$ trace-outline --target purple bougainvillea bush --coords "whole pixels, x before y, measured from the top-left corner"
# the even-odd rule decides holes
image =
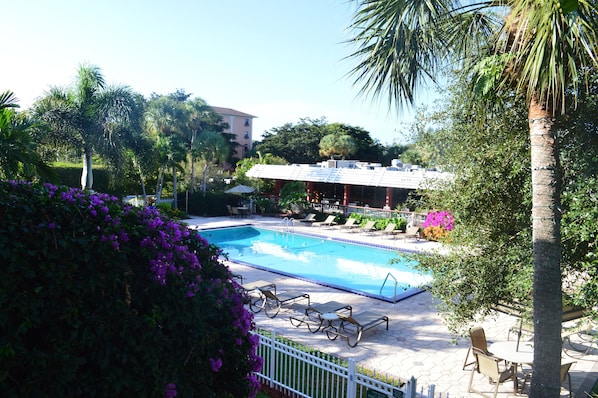
[[[0,341],[0,391],[7,397],[253,397],[259,386],[253,373],[261,368],[262,361],[256,354],[257,339],[248,333],[253,326],[252,316],[244,307],[245,297],[225,266],[218,261],[219,251],[182,224],[165,218],[155,209],[122,206],[116,198],[100,194],[89,194],[73,188],[5,181],[0,183]]]
[[[449,233],[454,227],[454,217],[447,211],[432,211],[427,214],[426,220],[422,223],[423,233],[423,237],[436,241],[446,239]]]

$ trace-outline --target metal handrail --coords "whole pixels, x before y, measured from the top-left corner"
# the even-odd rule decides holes
[[[382,291],[389,277],[393,277],[391,278],[394,279],[395,283],[393,300],[393,304],[396,304],[397,291],[398,283],[396,277],[389,272],[386,277],[380,289],[379,294],[382,295]]]
[[[281,222],[282,226],[281,228],[281,232],[292,232],[293,230],[294,225],[293,223],[293,219],[288,217],[284,217]]]

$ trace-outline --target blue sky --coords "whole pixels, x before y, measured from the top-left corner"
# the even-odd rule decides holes
[[[344,59],[353,49],[343,42],[350,37],[347,29],[355,9],[354,2],[343,0],[171,0],[105,0],[101,1],[69,0],[20,0],[3,3],[3,60],[0,64],[0,91],[13,90],[25,109],[51,86],[65,86],[72,82],[79,64],[88,63],[100,67],[108,84],[125,84],[147,97],[150,93],[167,94],[179,89],[205,100],[211,105],[231,108],[257,116],[254,122],[254,138],[259,139],[263,131],[288,123],[297,123],[300,118],[325,118],[330,122],[340,122],[363,128],[383,143],[406,142],[406,123],[412,121],[410,112],[388,114],[388,104],[361,97],[346,75],[354,63]]]

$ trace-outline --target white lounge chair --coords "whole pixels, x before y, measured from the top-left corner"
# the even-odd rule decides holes
[[[329,226],[330,227],[337,224],[334,220],[335,220],[336,216],[334,215],[329,215],[326,220],[321,222],[315,222],[311,225],[321,227],[325,226]]]

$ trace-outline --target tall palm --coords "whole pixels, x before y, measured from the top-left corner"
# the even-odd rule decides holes
[[[183,103],[169,96],[160,96],[150,100],[145,113],[145,120],[147,129],[154,138],[158,150],[160,167],[156,191],[156,199],[160,201],[163,185],[164,176],[166,168],[172,168],[173,176],[173,192],[175,200],[173,203],[176,208],[177,186],[177,181],[176,176],[181,164],[185,159],[186,150],[184,144],[184,131],[187,115]]]
[[[210,164],[217,164],[226,161],[229,155],[230,147],[226,139],[221,133],[213,131],[205,131],[197,137],[192,153],[192,157],[196,159],[202,159],[204,163],[202,182],[202,190],[204,197],[207,190],[207,174]]]
[[[47,124],[53,137],[63,143],[83,150],[83,169],[81,179],[82,189],[92,189],[93,182],[92,157],[94,153],[108,157],[112,156],[114,150],[120,147],[120,143],[118,139],[120,129],[131,122],[131,117],[135,110],[135,96],[129,88],[124,86],[108,86],[105,81],[100,69],[96,66],[90,65],[81,65],[78,70],[78,74],[73,86],[68,88],[54,87],[41,99],[34,104],[33,109],[38,118]]]
[[[214,112],[207,102],[200,98],[196,98],[185,102],[188,114],[187,125],[188,134],[187,139],[189,149],[190,163],[190,173],[189,184],[191,193],[193,193],[195,189],[195,158],[193,155],[194,147],[195,149],[198,135],[205,131],[221,131],[220,116]]]
[[[531,146],[533,208],[532,212],[534,277],[533,284],[533,315],[536,326],[533,376],[529,396],[540,397],[557,397],[560,391],[559,370],[561,338],[561,317],[562,299],[560,261],[559,168],[555,120],[565,108],[565,94],[567,90],[577,91],[583,89],[580,70],[597,66],[598,47],[598,10],[593,0],[485,0],[463,3],[447,0],[358,0],[358,7],[352,26],[356,31],[352,41],[358,48],[350,57],[357,60],[357,65],[351,72],[362,94],[377,96],[387,94],[390,102],[400,107],[413,104],[417,90],[424,84],[435,79],[450,65],[464,73],[476,70],[478,76],[472,76],[486,92],[504,88],[514,89],[527,95]]]

